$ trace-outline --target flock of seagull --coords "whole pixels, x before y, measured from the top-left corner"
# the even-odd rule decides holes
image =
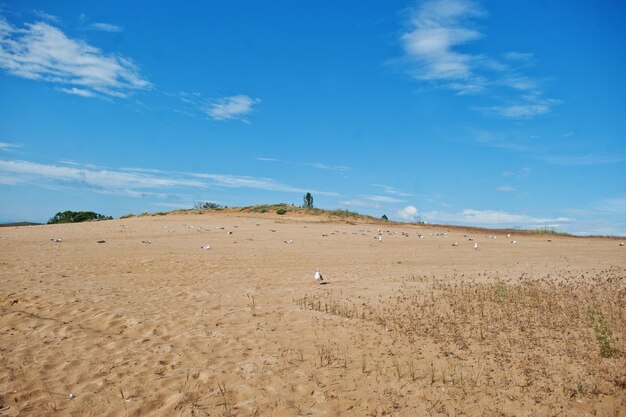
[[[390,236],[397,235],[398,232],[389,230],[381,230],[379,227],[373,237],[377,242],[382,243],[383,239],[383,232]],[[314,275],[314,281],[321,284],[325,283],[324,279],[320,271],[320,268],[316,268]],[[183,224],[183,227],[202,232],[211,230],[200,226],[196,226]],[[444,238],[448,238],[447,232],[431,232],[429,236]],[[478,251],[479,246],[473,237],[464,234],[463,237],[474,243],[473,248]],[[360,230],[357,232],[352,232],[353,235],[359,234],[367,236],[372,232],[369,230]],[[63,242],[62,236],[49,239],[55,243],[59,243]],[[406,238],[410,237],[410,233],[402,230],[401,235]],[[175,229],[171,229],[166,225],[161,228],[170,232],[175,232]],[[211,249],[211,245],[207,244],[200,247],[205,250]],[[336,230],[330,235],[343,234],[347,233]],[[488,235],[484,238],[491,239],[496,239],[497,235]],[[424,235],[418,231],[417,236],[420,239],[424,239]],[[142,244],[151,244],[151,240],[142,240]],[[459,241],[454,241],[451,245],[455,247],[459,246]],[[233,230],[227,230],[225,235],[233,235]],[[294,241],[291,239],[283,241],[287,244],[292,244]],[[214,229],[221,230],[226,230],[225,227],[218,226]],[[122,230],[131,228],[125,225],[121,225]],[[517,244],[517,240],[510,240],[510,244]],[[97,243],[101,244],[107,242],[104,240],[98,240]],[[507,238],[511,239],[511,233],[507,233]],[[619,246],[623,247],[625,242],[620,242]],[[276,232],[276,229],[270,229],[270,232]],[[322,237],[328,237],[328,234],[322,234]],[[547,239],[548,243],[553,240]],[[257,222],[256,226],[261,226]],[[233,226],[236,228],[239,226]]]

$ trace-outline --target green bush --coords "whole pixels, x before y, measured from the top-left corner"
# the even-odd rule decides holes
[[[221,205],[216,203],[210,202],[198,202],[194,204],[194,209],[197,210],[221,210],[225,207]]]
[[[287,210],[284,208],[280,208],[276,210],[276,214],[281,215],[283,215],[287,213]]]
[[[88,221],[98,220],[112,220],[112,216],[105,216],[101,214],[93,212],[85,212],[83,211],[79,212],[67,211],[59,212],[49,220],[47,224],[70,223],[76,223]]]

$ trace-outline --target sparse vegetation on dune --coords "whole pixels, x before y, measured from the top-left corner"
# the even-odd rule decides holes
[[[491,279],[481,283],[457,277],[412,276],[405,279],[401,288],[385,298],[371,299],[340,297],[334,292],[318,292],[293,301],[302,308],[359,322],[366,326],[376,326],[388,333],[396,346],[419,344],[426,338],[435,342],[441,359],[436,364],[420,361],[400,350],[389,352],[394,360],[387,367],[388,375],[415,381],[421,378],[422,384],[448,387],[452,397],[472,398],[472,393],[511,392],[523,393],[528,390],[534,392],[534,401],[541,403],[564,404],[576,397],[585,397],[593,403],[605,396],[621,397],[626,387],[626,374],[623,367],[626,335],[625,269],[613,268],[589,276],[533,277],[525,275],[516,280]],[[369,367],[362,361],[361,369]]]

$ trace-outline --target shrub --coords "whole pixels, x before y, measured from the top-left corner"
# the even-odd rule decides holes
[[[198,202],[194,204],[194,209],[197,210],[220,210],[224,208],[225,207],[221,205],[216,203],[210,202]]]
[[[47,224],[70,223],[75,223],[96,220],[112,220],[112,216],[105,216],[101,214],[93,212],[85,212],[83,211],[79,212],[67,211],[59,212],[49,220]]]
[[[287,213],[287,210],[284,208],[280,208],[276,210],[276,214],[281,215],[283,215]]]

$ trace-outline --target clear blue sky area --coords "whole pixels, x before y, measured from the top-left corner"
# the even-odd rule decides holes
[[[0,221],[45,221],[60,210],[87,210],[112,215],[192,207],[195,202],[208,201],[230,206],[280,202],[301,204],[303,193],[312,192],[316,207],[347,209],[397,220],[496,227],[549,228],[573,233],[626,235],[626,3],[619,1],[472,1],[468,0],[303,2],[295,1],[159,2],[27,0],[0,4]]]

